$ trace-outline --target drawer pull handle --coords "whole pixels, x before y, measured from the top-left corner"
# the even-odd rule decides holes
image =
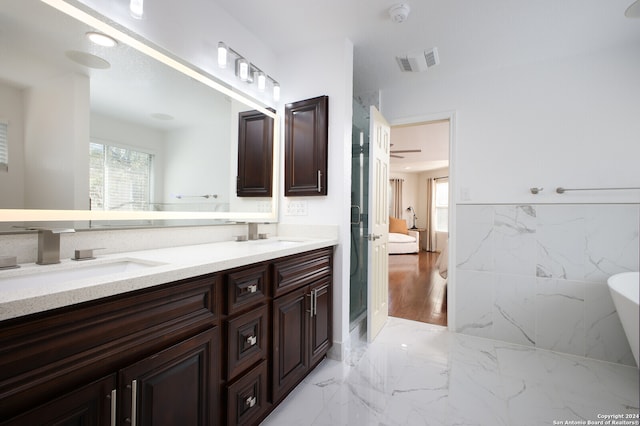
[[[254,396],[247,398],[245,402],[245,405],[251,408],[255,406],[257,402],[257,398]]]
[[[249,285],[247,288],[247,292],[250,293],[256,293],[257,291],[257,284],[252,284],[254,285]]]
[[[246,342],[251,346],[255,345],[257,342],[257,337],[255,336],[250,336],[246,338]]]
[[[107,398],[110,399],[110,425],[112,426],[116,426],[117,421],[116,417],[117,409],[117,390],[113,389],[109,395],[107,395]]]

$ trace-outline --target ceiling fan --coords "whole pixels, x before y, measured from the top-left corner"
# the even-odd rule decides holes
[[[391,150],[390,153],[390,157],[399,158],[404,158],[404,156],[397,155],[395,154],[406,153],[417,153],[421,152],[421,149],[410,149],[408,150]],[[390,145],[393,146],[393,144]]]

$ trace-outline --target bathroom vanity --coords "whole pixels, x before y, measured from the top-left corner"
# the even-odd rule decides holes
[[[219,243],[186,248],[156,250],[156,258],[186,255],[191,251],[206,252],[211,245],[224,252],[246,244],[251,255],[219,263],[193,262],[177,272],[167,265],[152,274],[137,273],[130,281],[146,283],[141,288],[94,299],[7,319],[0,323],[0,421],[2,425],[48,424],[147,425],[243,425],[258,424],[325,356],[331,345],[333,242],[324,241],[283,249],[269,250],[269,244],[235,243]],[[225,264],[236,264],[230,268],[199,274],[168,282],[148,284],[172,274],[184,275]],[[108,278],[103,278],[103,286],[109,286]],[[72,289],[65,297],[74,298]]]

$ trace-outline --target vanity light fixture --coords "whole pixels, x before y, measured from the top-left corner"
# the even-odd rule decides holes
[[[270,81],[273,89],[273,99],[278,102],[280,98],[280,86],[277,81],[265,73],[259,68],[250,62],[243,56],[233,49],[225,44],[224,42],[220,41],[217,48],[217,60],[219,68],[226,68],[229,61],[229,54],[235,56],[235,71],[236,75],[240,80],[249,84],[257,83],[257,87],[260,92],[264,92]]]
[[[113,47],[117,45],[117,41],[111,37],[105,34],[97,32],[86,32],[86,37],[92,42],[97,45],[105,47]]]
[[[129,7],[131,16],[136,19],[141,19],[143,18],[144,10],[144,6],[143,4],[144,0],[130,0],[130,3]]]

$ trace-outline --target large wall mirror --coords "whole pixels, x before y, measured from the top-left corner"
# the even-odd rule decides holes
[[[274,123],[273,140],[277,142],[278,118],[271,110],[125,30],[107,22],[88,8],[56,0],[3,0],[0,10],[0,135],[5,134],[9,165],[0,167],[0,222],[84,221],[88,223],[127,221],[171,224],[181,220],[232,221],[259,220],[265,222],[277,220],[277,187],[274,176],[272,197],[236,197],[238,142],[238,117],[241,112],[256,111],[272,118]],[[90,33],[106,34],[116,40],[116,46],[102,46],[88,39]],[[277,170],[278,153],[273,151],[273,170]]]

